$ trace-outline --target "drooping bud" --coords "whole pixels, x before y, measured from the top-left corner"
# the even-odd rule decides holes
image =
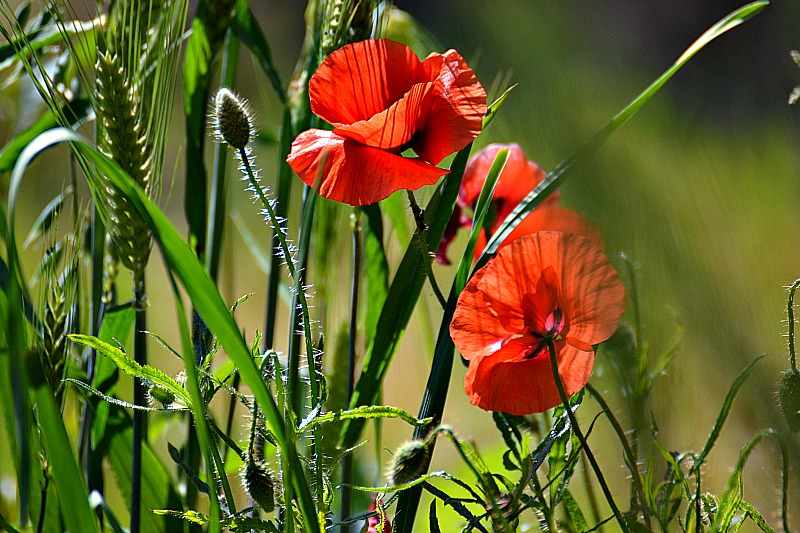
[[[174,393],[167,388],[157,384],[153,384],[148,390],[148,394],[151,400],[150,404],[154,406],[159,405],[165,409],[175,402],[176,398]]]
[[[254,461],[251,457],[243,466],[240,472],[243,488],[256,504],[263,510],[268,513],[273,511],[275,506],[274,483],[272,476],[262,461]]]
[[[396,486],[409,483],[423,474],[429,461],[432,449],[431,440],[413,440],[402,445],[395,453],[389,468],[388,476],[391,483]]]
[[[226,88],[220,88],[214,97],[214,107],[212,117],[214,123],[216,136],[234,148],[241,150],[245,148],[250,141],[253,133],[252,116],[249,106],[245,100]]]
[[[800,431],[800,372],[795,369],[790,369],[783,374],[780,382],[779,395],[780,406],[788,425],[792,432],[796,432]]]

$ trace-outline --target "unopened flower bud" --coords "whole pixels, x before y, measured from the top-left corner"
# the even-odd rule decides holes
[[[254,461],[252,458],[245,463],[240,472],[243,488],[256,504],[263,510],[268,513],[274,511],[274,482],[269,471],[261,461]]]
[[[800,431],[800,372],[795,369],[790,369],[783,374],[781,379],[779,391],[779,398],[781,409],[791,431],[796,432]]]
[[[149,388],[148,393],[151,399],[151,405],[160,404],[161,407],[166,408],[175,402],[175,394],[167,388],[156,384],[154,384]]]
[[[431,450],[431,441],[413,440],[401,446],[395,453],[389,468],[389,475],[391,483],[396,486],[405,484],[414,480],[423,474],[430,458]]]
[[[247,102],[228,89],[220,88],[214,97],[213,117],[217,137],[221,139],[232,147],[238,149],[243,149],[250,142],[252,134],[252,115]]]

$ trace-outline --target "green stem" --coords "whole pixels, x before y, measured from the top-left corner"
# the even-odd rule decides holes
[[[788,321],[788,332],[790,356],[790,364],[793,371],[797,372],[796,357],[794,338],[795,323],[793,309],[793,299],[797,288],[800,284],[800,279],[798,279],[790,287],[787,307]]]
[[[133,411],[133,432],[131,506],[131,518],[130,529],[131,533],[136,533],[140,532],[141,508],[141,498],[142,476],[141,465],[142,443],[146,441],[147,427],[147,419],[145,411],[137,409]],[[143,272],[135,275],[141,277],[141,283],[135,283],[134,294],[135,323],[134,342],[134,361],[143,366],[147,364],[146,336],[146,301]],[[133,403],[137,406],[146,406],[144,382],[135,378],[133,386]]]
[[[429,251],[426,235],[427,231],[426,225],[424,221],[424,213],[417,203],[414,195],[411,190],[406,190],[407,194],[418,231],[416,233],[418,237],[420,249],[422,250],[423,260],[427,275],[433,291],[439,303],[444,310],[447,306],[447,302],[437,282],[432,269],[432,264],[433,258]]]
[[[606,499],[609,504],[616,519],[622,531],[629,533],[627,526],[624,521],[616,504],[599,466],[579,426],[570,406],[569,401],[559,374],[555,348],[552,336],[548,335],[545,339],[548,345],[552,371],[563,406],[569,418],[572,429],[579,440],[600,484]]]
[[[352,398],[355,381],[356,345],[358,318],[358,305],[359,297],[362,238],[361,223],[361,213],[357,208],[351,215],[353,250],[353,265],[351,285],[351,296],[348,353],[346,400],[345,405],[350,405]],[[341,533],[349,533],[352,525],[343,523],[350,516],[353,478],[353,453],[346,453],[342,460],[340,520],[342,524],[340,529]]]
[[[586,389],[599,404],[604,413],[611,424],[623,448],[632,477],[633,483],[633,489],[639,502],[639,507],[644,517],[647,528],[651,531],[651,523],[649,509],[644,494],[644,487],[637,466],[636,457],[626,437],[624,430],[605,401],[600,394],[591,384],[587,384]]]

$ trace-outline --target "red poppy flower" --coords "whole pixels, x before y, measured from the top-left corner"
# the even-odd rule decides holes
[[[301,133],[293,143],[287,162],[306,184],[313,186],[320,176],[319,192],[323,197],[353,205],[362,205],[380,201],[399,189],[414,189],[434,183],[448,171],[435,166],[447,156],[465,147],[480,133],[486,110],[486,93],[458,52],[450,50],[443,54],[433,53],[422,62],[408,46],[393,41],[372,39],[344,46],[326,57],[308,84],[312,111],[334,127],[333,132],[313,129]],[[418,157],[401,157],[401,152],[412,148]]]
[[[535,162],[528,160],[520,146],[516,144],[492,144],[479,151],[470,161],[466,167],[455,209],[446,229],[436,256],[437,261],[444,264],[451,264],[446,254],[449,246],[460,228],[472,226],[472,217],[465,212],[475,209],[478,199],[492,165],[499,150],[505,148],[509,150],[509,157],[497,183],[492,202],[490,233],[493,234],[512,211],[546,176],[546,172],[539,167]],[[602,247],[601,233],[579,214],[570,210],[558,207],[559,192],[555,191],[525,218],[501,244],[500,249],[520,236],[545,230],[570,232],[586,236],[595,241]],[[475,250],[476,257],[482,254],[487,242],[486,234],[482,232],[478,238]]]
[[[451,337],[464,358],[470,361],[465,379],[465,389],[473,404],[485,409],[519,415],[542,412],[561,403],[551,366],[546,336],[554,341],[559,374],[568,395],[576,393],[588,382],[594,363],[593,346],[609,338],[616,329],[624,307],[624,289],[614,269],[599,247],[588,238],[571,233],[544,231],[521,237],[499,251],[497,256],[475,274],[460,295],[450,328]]]

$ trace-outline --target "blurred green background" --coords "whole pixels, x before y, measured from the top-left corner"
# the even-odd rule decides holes
[[[792,459],[789,523],[800,528],[800,436],[789,433],[777,407],[776,393],[781,371],[787,369],[785,287],[800,275],[800,109],[787,106],[788,93],[800,82],[800,69],[790,60],[789,49],[800,48],[800,1],[774,1],[763,13],[703,49],[659,94],[562,187],[562,203],[582,212],[602,229],[608,254],[619,267],[622,252],[636,264],[645,337],[655,358],[675,340],[679,322],[684,329],[678,356],[655,386],[653,408],[661,442],[671,451],[699,451],[707,439],[727,391],[739,371],[760,354],[768,354],[739,394],[730,419],[703,473],[707,489],[720,494],[741,448],[760,430],[774,426],[788,442]],[[671,64],[692,41],[741,2],[683,0],[644,2],[633,0],[516,1],[398,0],[395,5],[412,13],[447,48],[456,48],[474,69],[485,86],[519,84],[479,143],[518,142],[530,158],[549,170],[580,145]],[[430,290],[426,288],[429,325],[413,320],[385,386],[384,402],[417,412],[432,355],[431,328],[437,328],[440,317]],[[231,223],[220,285],[228,302],[249,291],[256,294],[236,315],[248,335],[263,326],[264,277]],[[263,0],[253,3],[284,79],[289,79],[305,32],[302,2]],[[755,451],[745,470],[745,497],[776,527],[779,523],[780,465],[776,446],[766,442]],[[462,391],[463,367],[456,365],[445,419],[463,438],[474,438],[479,450],[489,455],[499,441],[489,414],[471,406]],[[279,126],[280,106],[260,70],[244,52],[237,90],[252,101],[261,127]],[[606,423],[599,423],[590,440],[621,502],[628,491],[622,454]],[[40,185],[27,194],[32,206],[19,225],[27,228],[44,204],[62,189],[52,170],[65,174],[63,154],[42,157]],[[175,164],[175,183],[165,182],[163,204],[178,227],[183,228],[180,139],[183,131],[182,115],[176,110],[173,155],[166,163],[166,180]],[[149,281],[152,305],[162,314],[150,317],[151,329],[168,339],[176,339],[171,303],[167,300],[163,269],[156,255]],[[229,200],[245,225],[268,245],[262,222],[239,185],[231,179]],[[593,382],[624,415],[622,398],[610,363],[599,356]],[[383,446],[390,451],[411,435],[400,423],[386,423]],[[274,180],[275,148],[265,146],[255,151],[267,183]],[[334,307],[346,308],[349,298],[345,282],[325,287]],[[433,467],[459,468],[450,447],[438,446]],[[20,122],[6,101],[3,106],[3,143]],[[455,267],[434,267],[445,287]],[[165,354],[159,365],[177,373],[180,364]],[[402,251],[393,244],[389,258],[396,263]]]

